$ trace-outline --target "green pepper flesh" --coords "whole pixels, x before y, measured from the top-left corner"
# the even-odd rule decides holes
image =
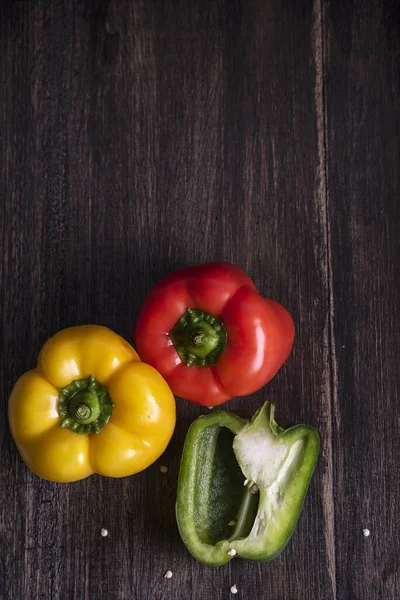
[[[299,516],[319,452],[319,438],[315,429],[306,425],[298,425],[285,430],[278,426],[274,418],[274,406],[268,401],[249,422],[231,413],[220,411],[198,418],[191,426],[187,435],[183,452],[179,477],[176,510],[177,522],[182,539],[194,557],[205,564],[215,566],[225,564],[234,556],[259,561],[271,560],[280,553],[290,539]]]

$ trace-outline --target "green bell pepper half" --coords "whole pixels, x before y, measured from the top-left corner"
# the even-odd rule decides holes
[[[220,411],[198,418],[190,427],[185,441],[179,475],[176,508],[177,521],[182,540],[195,558],[206,565],[217,566],[225,564],[234,556],[257,561],[270,561],[281,552],[291,537],[300,514],[319,451],[319,436],[315,429],[306,425],[297,425],[285,430],[277,424],[274,418],[274,405],[267,402],[255,414],[250,422],[230,412]]]

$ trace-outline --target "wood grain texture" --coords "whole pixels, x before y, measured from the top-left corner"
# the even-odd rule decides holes
[[[2,336],[0,439],[0,600],[126,600],[199,599],[228,600],[233,582],[239,588],[238,598],[280,600],[396,600],[400,597],[399,538],[396,515],[400,459],[398,407],[399,257],[399,27],[393,1],[312,2],[162,0],[31,0],[0,3],[0,222],[2,259],[0,263]],[[178,426],[166,454],[144,473],[120,481],[97,476],[69,485],[57,485],[37,479],[22,463],[7,427],[6,402],[16,378],[34,365],[42,343],[60,328],[91,322],[107,325],[131,341],[134,321],[145,294],[160,277],[176,268],[211,260],[229,260],[246,269],[262,293],[283,303],[293,314],[297,330],[295,348],[287,363],[268,387],[249,398],[233,400],[228,407],[255,410],[267,397],[276,403],[278,419],[315,424],[321,435],[321,457],[297,528],[286,550],[270,565],[235,560],[218,569],[197,564],[181,543],[173,510],[180,454],[188,425],[205,410],[178,398]],[[362,536],[363,526],[372,529],[369,539]],[[171,580],[162,577],[168,568],[174,572]],[[102,526],[110,531],[107,538],[99,536]]]
[[[400,181],[399,172],[400,91],[398,73],[400,54],[400,31],[394,3],[374,1],[367,4],[339,2],[328,6],[325,13],[326,75],[327,169],[330,249],[332,274],[332,333],[334,365],[333,374],[335,539],[336,543],[338,599],[398,598],[400,594],[399,528],[397,518],[400,456],[399,435],[399,379],[398,370],[400,322],[399,318],[400,296],[398,261],[400,253],[399,220]],[[353,534],[365,527],[371,529],[371,537],[366,540]]]

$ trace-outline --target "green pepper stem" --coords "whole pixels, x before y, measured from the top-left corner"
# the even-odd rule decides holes
[[[259,491],[257,487],[253,482],[249,482],[246,486],[244,495],[240,507],[235,528],[231,536],[228,541],[231,542],[248,536],[254,523],[258,508],[259,498]]]
[[[202,310],[189,308],[176,323],[170,333],[171,339],[180,357],[187,366],[198,366],[202,367],[215,366],[226,344],[227,337],[225,328],[222,322],[215,316]]]
[[[58,409],[61,427],[68,428],[79,434],[84,434],[99,433],[109,421],[114,405],[110,397],[106,388],[92,376],[88,378],[74,381],[66,387],[59,390],[60,394],[58,404]]]

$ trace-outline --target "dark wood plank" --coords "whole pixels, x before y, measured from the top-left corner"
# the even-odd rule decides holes
[[[335,527],[338,599],[382,598],[394,600],[400,598],[399,534],[397,524],[400,455],[398,410],[399,402],[399,308],[400,304],[398,260],[399,254],[399,130],[400,96],[398,73],[400,58],[399,22],[394,2],[358,1],[329,3],[324,16],[326,53],[327,163],[329,199],[329,231],[332,273],[333,371],[334,403]],[[362,528],[369,528],[372,534],[367,539],[362,536]]]

